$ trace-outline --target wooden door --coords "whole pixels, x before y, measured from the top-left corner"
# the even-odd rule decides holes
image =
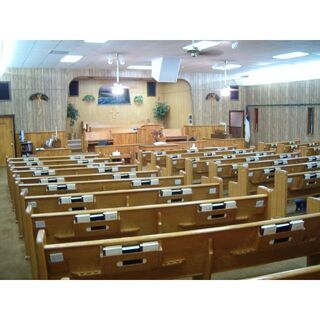
[[[233,138],[241,138],[243,137],[244,125],[244,111],[232,110],[230,110],[229,113],[229,134],[232,135]]]
[[[0,166],[5,166],[6,164],[6,157],[15,157],[15,136],[14,119],[14,115],[0,115]]]

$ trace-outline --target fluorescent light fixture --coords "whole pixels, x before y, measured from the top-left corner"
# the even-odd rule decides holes
[[[11,40],[0,40],[0,77],[5,73],[6,69],[10,63],[13,57],[14,52],[15,48],[15,41]]]
[[[282,54],[277,55],[273,56],[273,58],[278,59],[289,59],[301,57],[308,55],[309,55],[309,53],[303,52],[302,52],[296,51],[298,52],[293,52]]]
[[[197,50],[201,50],[199,51],[215,46],[216,46],[221,42],[213,41],[200,41],[184,47],[183,49],[187,50],[191,50],[195,47],[199,49]]]
[[[61,62],[67,62],[71,63],[76,62],[83,58],[83,56],[77,55],[67,55],[63,57],[60,61]]]
[[[152,66],[142,65],[131,65],[126,68],[128,69],[143,70],[151,70],[152,68]]]
[[[104,43],[108,41],[109,40],[96,39],[92,39],[90,40],[84,40],[85,43]]]
[[[212,69],[217,70],[229,70],[239,68],[241,67],[241,65],[235,64],[229,64],[229,63],[226,65],[224,64],[220,66],[214,65],[213,64]]]
[[[312,61],[303,63],[290,64],[273,66],[262,68],[257,69],[247,73],[248,77],[244,78],[239,74],[234,76],[240,78],[236,80],[241,85],[247,86],[248,85],[255,85],[277,83],[289,82],[296,81],[302,81],[316,79],[320,79],[320,60],[316,61]]]

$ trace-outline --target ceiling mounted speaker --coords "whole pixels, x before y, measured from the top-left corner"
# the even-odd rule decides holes
[[[177,82],[180,66],[181,60],[180,58],[170,57],[161,57],[163,58],[156,59],[152,61],[152,76],[156,81],[161,82]]]

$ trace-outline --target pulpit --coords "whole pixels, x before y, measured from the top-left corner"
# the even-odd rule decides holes
[[[138,144],[143,144],[148,145],[153,144],[154,140],[152,132],[154,131],[152,130],[159,130],[163,127],[159,124],[155,123],[149,123],[147,124],[141,125],[141,126],[137,131],[137,140]]]

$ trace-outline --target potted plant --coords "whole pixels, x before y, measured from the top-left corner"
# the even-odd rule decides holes
[[[157,102],[153,110],[154,118],[159,120],[164,121],[166,118],[168,114],[170,108],[166,102]]]
[[[92,95],[85,95],[82,100],[83,101],[91,102],[95,101],[95,97]]]
[[[143,96],[139,95],[141,96],[135,96],[134,99],[134,103],[138,104],[142,104],[143,102]]]
[[[71,119],[70,120],[70,126],[72,129],[72,131],[73,131],[73,127],[76,121],[79,117],[80,115],[78,109],[73,105],[75,104],[68,103],[67,108],[67,118]],[[73,140],[74,132],[72,132],[72,137]]]

